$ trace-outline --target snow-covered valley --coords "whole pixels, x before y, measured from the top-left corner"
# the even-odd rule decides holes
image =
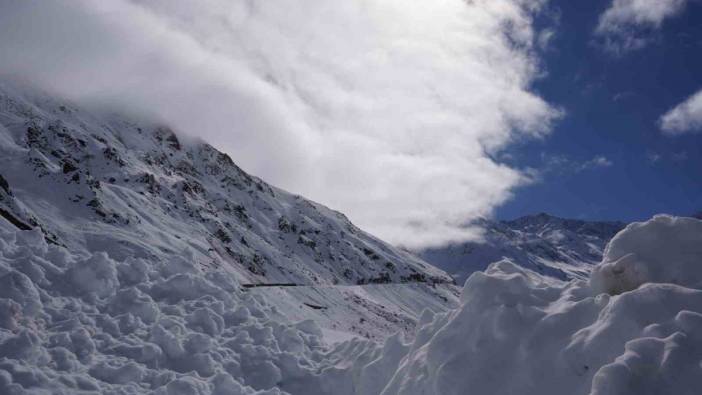
[[[583,223],[538,216],[486,225],[486,243],[450,247],[443,268],[461,280],[458,287],[447,273],[358,229],[340,213],[271,186],[239,169],[229,157],[203,142],[185,140],[166,127],[84,110],[64,101],[8,85],[0,88],[0,394],[144,394],[627,394],[698,394],[702,373],[702,220],[661,216],[639,224]]]

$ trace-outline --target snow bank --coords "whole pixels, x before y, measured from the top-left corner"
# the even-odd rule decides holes
[[[678,218],[665,215],[659,215],[647,222],[631,224],[611,241],[606,250],[602,263],[592,271],[591,281],[594,291],[615,294],[635,289],[645,283],[672,283],[697,288],[702,288],[702,221],[692,218]]]
[[[702,220],[658,216],[647,222],[631,225],[617,235],[609,246],[602,264],[594,272],[591,281],[574,280],[566,283],[544,277],[505,260],[493,264],[484,272],[476,272],[466,281],[458,310],[427,319],[412,342],[389,346],[362,366],[348,368],[355,372],[356,388],[374,388],[372,393],[393,394],[589,394],[593,395],[650,394],[697,394],[702,383],[702,294],[700,278],[702,271]],[[369,368],[378,368],[372,375],[363,375]]]
[[[268,320],[269,307],[264,300],[241,292],[231,276],[222,272],[201,273],[185,268],[178,273],[172,273],[172,267],[164,262],[135,259],[119,262],[102,253],[74,255],[55,245],[48,245],[39,231],[7,231],[0,227],[0,394],[60,393],[249,394],[282,394],[285,382],[312,374],[313,356],[325,351],[320,340],[321,332],[314,322],[287,323]]]
[[[40,393],[271,394],[410,394],[580,394],[584,395],[695,394],[702,385],[702,284],[700,280],[702,220],[658,216],[647,222],[629,226],[615,237],[591,279],[565,282],[549,278],[505,260],[491,264],[485,272],[475,272],[465,283],[459,308],[448,313],[423,313],[413,339],[392,336],[382,345],[356,338],[327,348],[321,341],[322,331],[313,321],[289,323],[269,319],[276,311],[261,297],[241,292],[229,275],[215,271],[203,275],[188,269],[185,259],[174,274],[165,263],[133,259],[119,262],[99,253],[77,256],[45,243],[39,231],[0,232],[0,394]]]

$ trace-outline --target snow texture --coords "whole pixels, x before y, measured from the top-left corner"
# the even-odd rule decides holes
[[[628,226],[626,231],[617,235],[607,247],[603,262],[592,271],[591,284],[596,291],[612,294],[617,294],[638,288],[642,284],[651,282],[656,283],[669,283],[682,285],[694,288],[702,288],[702,221],[691,218],[678,218],[660,215],[645,223],[635,223]],[[665,246],[676,246],[671,248]]]
[[[631,224],[614,238],[590,281],[576,279],[565,282],[546,277],[505,260],[493,264],[484,272],[476,272],[466,281],[458,309],[447,313],[423,313],[416,332],[409,341],[396,334],[380,345],[372,341],[356,338],[327,347],[320,326],[309,320],[291,323],[269,318],[278,313],[265,297],[242,291],[224,272],[171,274],[167,267],[116,261],[101,253],[80,257],[46,241],[40,230],[18,231],[5,221],[0,231],[0,393],[134,393],[183,394],[276,393],[309,394],[464,394],[469,389],[478,394],[694,394],[702,382],[702,293],[700,275],[702,220],[657,216],[648,222]]]
[[[631,224],[614,238],[607,249],[604,260],[594,271],[590,282],[578,279],[564,282],[545,277],[506,260],[494,263],[484,272],[476,272],[465,283],[459,308],[451,313],[438,314],[419,328],[413,341],[403,344],[386,346],[388,350],[371,362],[355,369],[361,372],[374,366],[392,365],[386,372],[363,378],[357,388],[372,387],[382,394],[588,394],[592,395],[653,394],[697,394],[702,383],[702,239],[702,220],[659,215],[647,222]]]
[[[116,261],[101,252],[84,257],[71,254],[60,246],[47,244],[40,230],[17,231],[0,228],[0,394],[43,393],[115,393],[196,394],[280,394],[278,387],[308,371],[324,348],[321,329],[312,321],[285,323],[268,319],[268,314],[276,309],[261,298],[242,292],[233,280],[222,272],[213,272],[203,275],[194,272],[177,274],[130,260]]]

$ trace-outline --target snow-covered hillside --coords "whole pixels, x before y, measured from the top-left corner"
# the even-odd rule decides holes
[[[72,249],[108,250],[111,257],[121,259],[128,257],[150,258],[164,255],[179,255],[195,261],[204,270],[223,265],[243,283],[349,284],[419,282],[446,282],[447,276],[413,256],[390,246],[358,229],[339,213],[300,197],[275,188],[240,170],[229,157],[203,142],[182,142],[169,128],[135,123],[120,117],[96,117],[64,103],[44,97],[8,94],[7,88],[0,95],[0,142],[3,183],[3,208],[26,226],[41,228],[49,241]]]
[[[192,388],[206,388],[203,393],[233,393],[232,380],[255,389],[270,389],[296,373],[282,368],[301,358],[306,367],[313,352],[323,351],[327,342],[355,336],[381,338],[396,331],[411,332],[423,308],[441,312],[456,305],[458,291],[450,277],[415,256],[391,246],[355,227],[343,214],[271,186],[239,169],[229,157],[203,142],[181,139],[170,128],[78,108],[68,102],[12,84],[0,86],[0,393],[15,393],[24,389],[50,388],[57,392],[106,391],[192,393]]]
[[[510,221],[494,221],[482,219],[474,223],[484,231],[482,242],[468,242],[420,251],[419,255],[427,261],[449,273],[461,284],[475,271],[485,270],[490,263],[504,259],[508,259],[521,266],[557,279],[586,278],[592,265],[600,261],[606,244],[617,232],[624,228],[625,224],[620,222],[601,222],[564,219],[542,213],[535,215],[526,216]]]
[[[450,286],[435,288],[432,284],[451,284],[451,277],[414,256],[387,244],[355,227],[343,214],[271,186],[241,170],[227,155],[200,141],[183,141],[168,127],[133,121],[123,116],[96,114],[17,85],[5,85],[0,92],[0,215],[18,229],[39,228],[49,243],[64,247],[71,252],[106,252],[111,259],[165,262],[171,274],[178,274],[183,266],[195,265],[199,273],[223,270],[243,285],[264,284],[303,285],[425,284],[429,286],[416,287],[418,300],[435,300],[448,308],[454,298]],[[353,332],[373,335],[411,326],[418,313],[400,308],[390,325],[360,328],[354,324]],[[362,301],[381,315],[389,315],[380,308],[387,301],[371,299]],[[356,288],[346,288],[345,297],[367,299]],[[371,313],[364,322],[375,322],[376,314]],[[297,307],[309,310],[302,300]]]

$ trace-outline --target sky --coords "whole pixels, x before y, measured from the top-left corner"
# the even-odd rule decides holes
[[[181,134],[201,138],[229,153],[241,167],[273,184],[344,212],[359,226],[394,244],[418,248],[480,237],[480,230],[466,224],[478,216],[513,217],[540,211],[580,218],[642,219],[656,212],[688,213],[702,209],[699,190],[702,105],[700,66],[700,3],[682,0],[611,0],[596,2],[529,0],[440,0],[428,2],[397,0],[291,0],[283,2],[253,2],[244,0],[154,1],[130,0],[0,1],[0,79],[22,79],[48,91],[97,110],[114,109],[167,123]]]
[[[594,34],[606,10],[611,9],[612,1],[573,2],[573,1],[552,2],[559,21],[542,57],[547,75],[534,83],[534,90],[547,101],[561,107],[566,113],[547,138],[511,146],[509,151],[514,156],[508,163],[517,167],[533,167],[542,170],[539,181],[517,190],[513,199],[497,209],[497,217],[506,219],[537,212],[575,218],[633,221],[646,219],[657,213],[689,215],[702,211],[702,125],[702,95],[697,98],[694,115],[682,116],[680,111],[670,114],[665,128],[661,117],[702,89],[702,2],[648,1],[663,8],[648,18],[649,24],[642,22],[624,27],[622,32],[605,36]],[[590,161],[601,157],[599,165]],[[672,12],[665,13],[666,3]],[[653,7],[642,7],[644,13]]]

